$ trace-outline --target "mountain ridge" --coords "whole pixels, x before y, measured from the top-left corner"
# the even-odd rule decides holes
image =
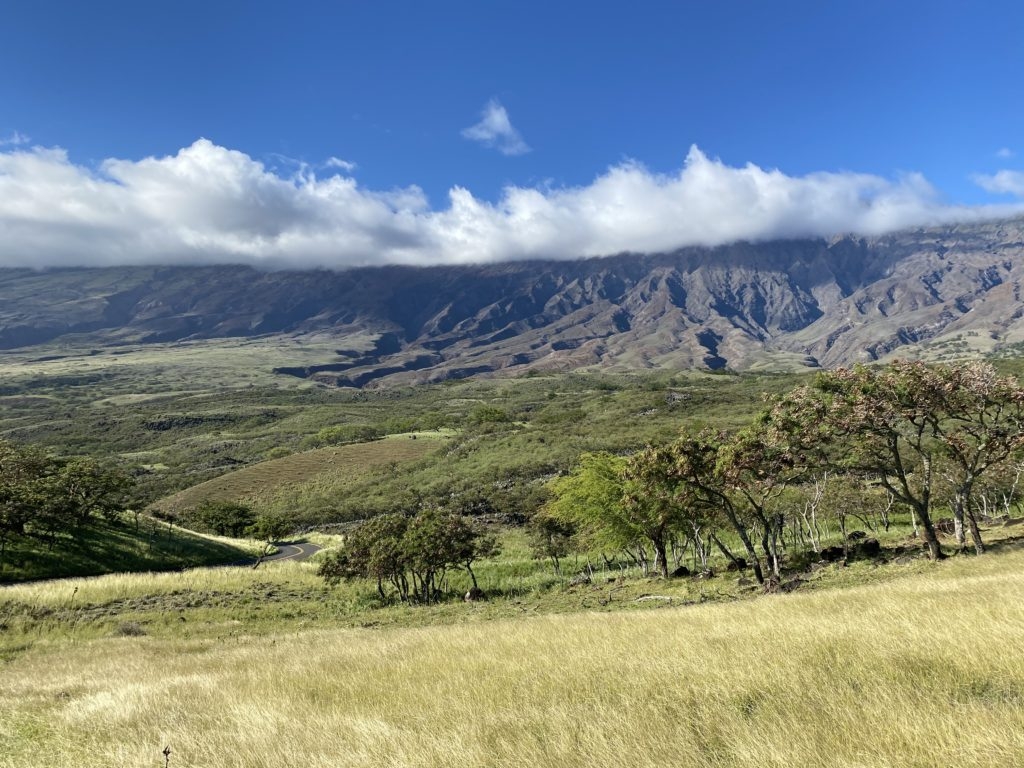
[[[951,345],[984,354],[1024,341],[1021,285],[1024,280],[1024,217],[1005,220],[907,231],[874,238],[848,236],[686,248],[663,254],[631,254],[576,260],[514,262],[474,266],[391,266],[353,269],[262,272],[247,266],[155,266],[0,270],[0,349],[16,349],[65,340],[101,346],[162,343],[232,337],[327,335],[338,340],[338,355],[315,366],[283,368],[279,372],[347,386],[440,380],[476,374],[595,366],[611,368],[747,368],[765,365],[828,366],[881,359],[898,352],[919,354],[929,346]]]

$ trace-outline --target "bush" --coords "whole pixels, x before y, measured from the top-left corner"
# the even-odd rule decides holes
[[[185,511],[179,519],[179,524],[196,531],[224,536],[243,537],[256,520],[255,514],[251,508],[243,504],[228,501],[206,500],[195,507]]]

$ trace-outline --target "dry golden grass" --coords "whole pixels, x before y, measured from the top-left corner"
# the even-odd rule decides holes
[[[161,748],[172,746],[171,765],[244,768],[294,766],[758,766],[1018,766],[1024,764],[1024,552],[978,558],[959,558],[887,584],[777,596],[741,603],[611,614],[584,614],[410,629],[321,631],[235,638],[230,642],[119,638],[35,645],[6,665],[0,678],[0,766],[162,766]]]
[[[154,503],[152,508],[166,512],[174,512],[194,506],[205,499],[233,501],[271,496],[285,487],[301,485],[325,476],[355,479],[379,467],[419,459],[438,445],[437,439],[411,439],[407,436],[392,436],[381,440],[305,451],[281,458],[262,462],[218,477],[194,486]]]
[[[182,571],[118,573],[92,577],[56,579],[0,587],[0,612],[9,605],[17,603],[35,608],[57,609],[90,605],[103,605],[123,600],[174,593],[225,591],[239,591],[268,579],[268,564],[259,569],[232,566],[195,568]],[[322,584],[311,566],[299,567],[298,563],[282,563],[273,563],[271,570],[275,578],[280,581],[284,571],[289,582],[300,581],[303,585]],[[252,554],[266,545],[252,542]],[[246,540],[228,540],[246,544]]]

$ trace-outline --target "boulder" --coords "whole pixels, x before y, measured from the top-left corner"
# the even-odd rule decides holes
[[[881,548],[879,540],[872,538],[862,541],[857,548],[857,554],[863,557],[873,558],[879,556],[881,553]]]

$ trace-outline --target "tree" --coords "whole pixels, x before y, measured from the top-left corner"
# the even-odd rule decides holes
[[[934,458],[937,447],[929,428],[929,418],[936,406],[928,391],[917,386],[914,369],[906,366],[889,366],[883,370],[858,366],[820,373],[812,385],[797,388],[772,404],[778,416],[786,421],[792,434],[809,450],[816,449],[818,457],[842,472],[853,472],[873,477],[899,501],[911,507],[921,521],[928,553],[935,560],[943,555],[931,517],[932,496],[934,488]]]
[[[785,516],[772,506],[787,487],[801,480],[807,473],[807,468],[800,455],[791,435],[770,409],[761,413],[752,424],[721,445],[716,470],[727,485],[742,501],[748,515],[754,519],[760,529],[762,550],[774,578],[781,578],[780,542],[785,526]]]
[[[345,536],[344,548],[322,559],[318,572],[331,584],[340,580],[361,577],[375,579],[380,599],[387,600],[383,584],[388,581],[396,588],[401,600],[406,601],[409,596],[408,581],[405,577],[405,563],[402,540],[408,525],[409,518],[399,512],[377,516],[365,521]]]
[[[97,514],[111,520],[124,511],[131,480],[120,470],[90,458],[59,459],[29,446],[21,447],[0,440],[0,564],[9,541],[16,536],[30,536],[45,540],[51,549],[56,543],[59,535],[74,531],[89,523]]]
[[[272,545],[286,537],[293,529],[295,522],[280,511],[265,511],[257,515],[251,525],[246,529],[246,533],[256,539],[266,542],[266,552],[269,552]]]
[[[659,447],[649,446],[628,459],[623,470],[623,503],[627,524],[635,536],[649,541],[655,552],[655,567],[663,577],[668,578],[668,561],[667,552],[669,541],[673,534],[685,530],[691,519],[691,514],[697,505],[691,495],[689,486],[676,473],[676,454],[672,447]]]
[[[875,478],[897,501],[910,507],[921,523],[925,543],[933,560],[943,556],[931,515],[936,489],[936,471],[944,471],[953,489],[952,510],[957,521],[958,541],[962,548],[964,520],[969,523],[977,552],[984,552],[981,536],[972,508],[973,489],[981,476],[1005,461],[1024,444],[1024,392],[1013,379],[998,376],[990,364],[971,363],[955,367],[926,365],[920,362],[897,361],[881,369],[858,366],[819,374],[813,385],[798,388],[775,402],[775,408],[787,417],[791,432],[806,446],[829,447],[821,455],[840,470],[861,473]]]
[[[440,594],[446,570],[453,567],[464,568],[470,577],[475,591],[479,589],[471,563],[477,559],[495,554],[497,550],[496,540],[484,534],[464,516],[439,508],[427,508],[412,518],[402,538],[401,547],[408,568],[411,572],[413,591],[419,601],[426,603],[434,602]]]
[[[697,435],[686,435],[674,444],[675,465],[674,471],[679,480],[688,486],[691,499],[696,506],[702,507],[712,516],[722,515],[740,539],[757,580],[762,585],[765,581],[764,572],[750,536],[749,524],[742,518],[729,492],[729,484],[722,468],[726,466],[723,457],[728,438],[724,433],[704,429]],[[729,558],[733,558],[716,539],[718,544]]]
[[[531,547],[535,557],[539,559],[546,557],[550,559],[556,576],[561,576],[560,560],[568,555],[573,537],[576,532],[575,526],[571,523],[558,518],[545,509],[540,509],[530,518],[528,526]]]
[[[581,454],[578,462],[567,475],[555,478],[548,484],[553,496],[545,506],[546,512],[559,521],[575,526],[581,534],[598,546],[609,546],[616,549],[628,546],[635,540],[635,531],[623,509],[625,459],[606,452]]]
[[[952,505],[957,543],[962,551],[965,547],[965,522],[969,526],[976,553],[983,554],[984,546],[975,510],[975,489],[980,479],[1024,447],[1024,390],[1012,377],[1000,377],[991,365],[983,362],[974,362],[954,367],[927,367],[916,364],[907,374],[917,377],[919,386],[928,390],[936,405],[929,417],[929,426],[939,444],[941,454],[945,459],[945,474],[952,487],[953,494]]]
[[[643,508],[638,499],[639,489],[634,486],[633,501],[627,499],[629,484],[626,475],[628,459],[605,452],[582,454],[568,475],[556,478],[548,484],[553,498],[544,506],[545,512],[563,524],[572,526],[577,532],[577,538],[586,545],[623,551],[647,572],[648,555],[646,544],[652,541],[644,532],[643,519],[651,510]],[[657,525],[652,518],[650,530],[657,536]]]
[[[199,531],[223,536],[240,537],[246,535],[257,519],[253,509],[247,505],[237,502],[212,499],[206,499],[193,508],[186,511],[182,516],[182,524]]]
[[[64,496],[73,510],[74,516],[80,524],[97,514],[107,519],[112,519],[125,511],[128,491],[131,484],[129,477],[118,469],[111,467],[91,458],[76,458],[58,463],[56,474],[55,492]]]
[[[39,479],[46,476],[50,459],[42,452],[32,448],[21,448],[5,441],[0,441],[0,566],[2,566],[8,543],[13,537],[26,535],[30,524],[33,520],[40,501],[43,497],[39,496]]]
[[[441,596],[446,570],[453,568],[466,570],[476,591],[479,587],[472,566],[476,560],[497,554],[497,541],[466,517],[440,508],[429,508],[411,517],[398,513],[381,515],[367,520],[347,535],[343,549],[322,561],[319,572],[328,582],[360,577],[375,579],[380,599],[387,600],[384,583],[392,584],[402,602],[433,603]]]

